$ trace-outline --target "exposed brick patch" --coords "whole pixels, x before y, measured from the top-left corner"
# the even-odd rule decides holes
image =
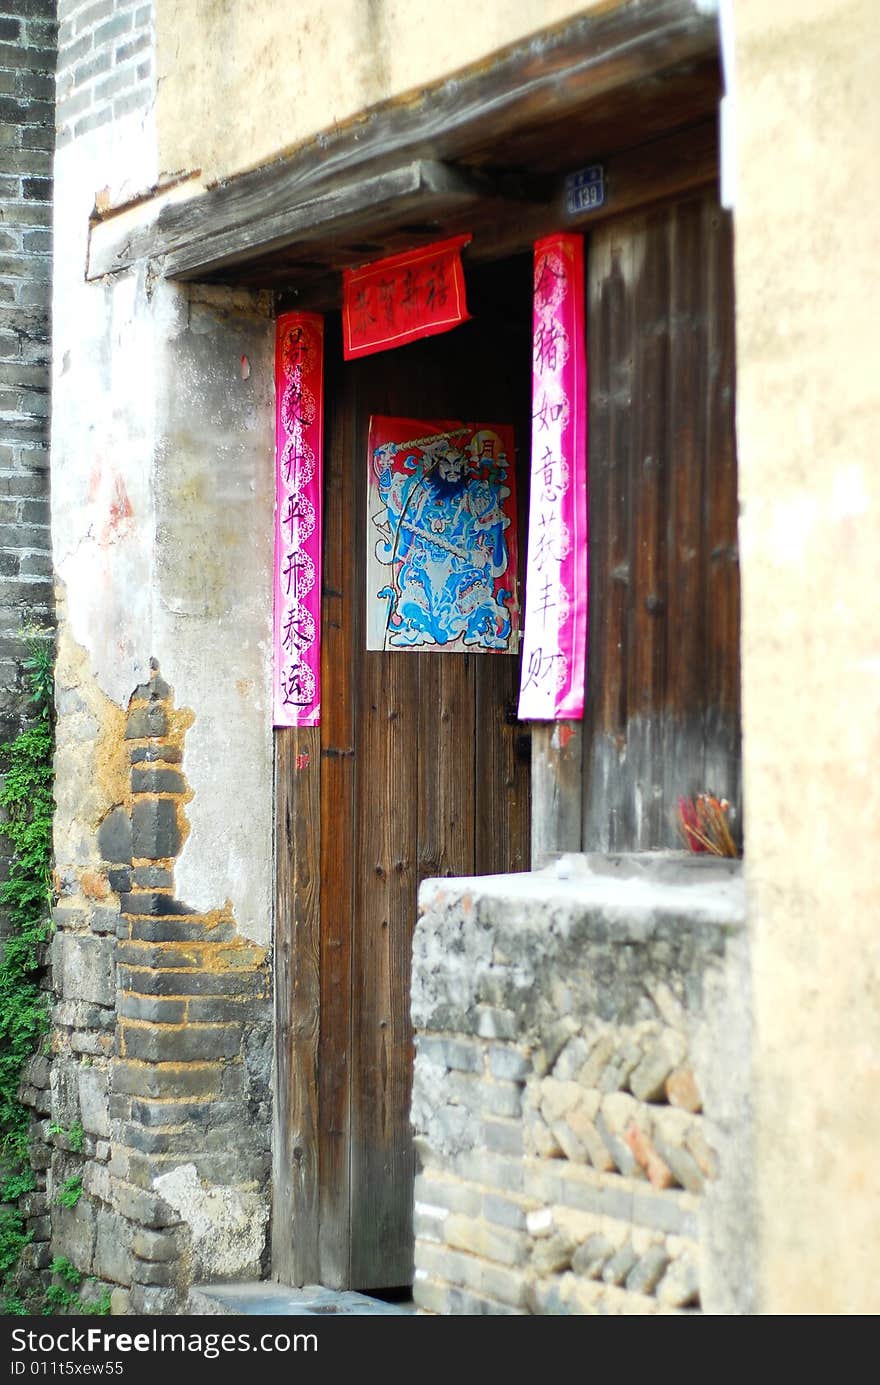
[[[154,6],[129,0],[102,0],[90,4],[77,0],[58,0],[57,132],[60,147],[136,110],[146,109],[155,97],[154,56]]]
[[[174,860],[189,831],[185,810],[192,796],[184,770],[184,739],[191,717],[175,708],[173,693],[155,667],[150,682],[137,688],[118,732],[121,752],[149,752],[149,759],[130,762],[128,795],[105,815],[96,835],[101,864],[77,872],[55,911],[57,930],[52,946],[54,1006],[53,1062],[29,1076],[38,1137],[33,1153],[46,1181],[45,1203],[35,1203],[34,1216],[49,1217],[37,1260],[63,1253],[100,1285],[110,1286],[128,1312],[180,1312],[193,1274],[210,1264],[211,1247],[192,1233],[173,1189],[184,1186],[187,1200],[221,1196],[234,1254],[239,1231],[252,1259],[240,1271],[257,1275],[265,1236],[269,1167],[271,1014],[266,950],[240,937],[229,908],[199,914],[175,895]],[[57,1206],[57,1189],[71,1177],[81,1177],[85,1195],[73,1210]],[[80,1122],[84,1133],[80,1150],[56,1131]],[[157,1193],[157,1178],[166,1186],[167,1197]]]

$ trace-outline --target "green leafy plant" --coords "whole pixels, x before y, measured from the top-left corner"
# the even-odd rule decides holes
[[[84,1316],[101,1316],[108,1315],[111,1309],[110,1290],[105,1288],[96,1300],[89,1302],[82,1301],[80,1290],[85,1278],[80,1271],[65,1256],[56,1256],[50,1266],[51,1273],[62,1282],[50,1285],[45,1294],[44,1316],[60,1312],[74,1313]],[[90,1277],[90,1282],[94,1282],[94,1277]]]
[[[71,1152],[82,1153],[84,1146],[85,1133],[81,1122],[77,1121],[71,1127],[67,1128],[57,1122],[51,1122],[48,1128],[48,1134],[62,1136]]]
[[[19,1101],[18,1092],[24,1063],[43,1046],[48,1026],[47,1001],[40,987],[41,951],[50,931],[54,732],[52,723],[53,659],[50,641],[36,636],[30,639],[24,667],[30,683],[30,722],[15,739],[0,746],[0,767],[5,775],[0,795],[0,831],[10,846],[9,876],[0,886],[0,902],[8,917],[8,933],[0,950],[0,1164],[3,1174],[0,1190],[0,1302],[3,1313],[16,1314],[27,1311],[12,1286],[16,1265],[29,1239],[16,1204],[19,1198],[36,1186],[28,1159],[28,1112]]]
[[[72,1208],[76,1206],[82,1195],[83,1189],[81,1176],[72,1176],[65,1181],[58,1190],[55,1201],[59,1205],[66,1208]]]

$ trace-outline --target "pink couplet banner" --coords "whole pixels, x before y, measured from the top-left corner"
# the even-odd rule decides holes
[[[575,720],[583,717],[587,629],[587,372],[585,346],[583,236],[559,233],[536,242],[534,250],[532,446],[523,654],[518,716],[522,720]]]
[[[276,338],[276,486],[274,610],[274,726],[314,726],[320,723],[320,614],[321,590],[323,386],[323,317],[318,314],[294,312],[278,318]]]

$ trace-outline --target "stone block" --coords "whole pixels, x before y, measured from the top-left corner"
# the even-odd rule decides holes
[[[608,1284],[619,1285],[623,1284],[637,1262],[638,1257],[631,1243],[627,1240],[606,1262],[601,1273],[602,1281]]]
[[[579,1084],[573,1081],[563,1081],[550,1077],[543,1080],[539,1087],[541,1112],[545,1120],[551,1126],[581,1101],[583,1090]]]
[[[530,1072],[530,1063],[528,1058],[517,1049],[510,1047],[493,1046],[489,1050],[489,1070],[495,1078],[510,1080],[524,1080]]]
[[[242,1038],[240,1028],[233,1025],[190,1025],[186,1027],[142,1024],[138,1022],[124,1021],[121,1026],[123,1052],[126,1058],[155,1063],[183,1063],[202,1060],[211,1061],[239,1056]]]
[[[589,1163],[600,1172],[610,1172],[615,1166],[607,1147],[600,1134],[595,1122],[598,1104],[598,1092],[592,1090],[584,1094],[582,1101],[566,1116],[563,1124],[584,1150]]]
[[[121,1184],[116,1188],[114,1200],[117,1211],[123,1216],[143,1227],[154,1229],[162,1229],[180,1224],[180,1217],[163,1199],[148,1191],[131,1185]]]
[[[667,1077],[682,1063],[687,1051],[687,1042],[681,1033],[671,1029],[665,1029],[653,1045],[648,1047],[638,1064],[632,1071],[629,1078],[629,1087],[636,1099],[654,1102],[664,1096]]]
[[[151,865],[135,867],[132,873],[132,881],[136,886],[149,889],[171,889],[173,885],[173,872],[165,868]]]
[[[482,1202],[482,1212],[486,1220],[496,1225],[519,1231],[526,1228],[527,1209],[531,1204],[523,1200],[506,1197],[496,1193],[485,1193]]]
[[[80,1118],[84,1130],[91,1134],[107,1138],[110,1134],[110,1128],[108,1098],[108,1075],[106,1071],[94,1066],[88,1067],[80,1067],[76,1072]]]
[[[517,1121],[491,1120],[482,1121],[481,1134],[484,1147],[492,1152],[519,1158],[524,1152],[522,1124]]]
[[[168,730],[168,722],[166,712],[162,706],[154,703],[145,707],[137,707],[131,710],[128,715],[125,736],[126,740],[155,738],[166,735]]]
[[[183,1023],[187,1015],[187,1001],[153,996],[144,996],[127,992],[121,995],[119,1003],[118,1012],[121,1017],[134,1019],[156,1023],[179,1024]]]
[[[181,1238],[177,1230],[152,1231],[140,1228],[134,1232],[131,1244],[132,1251],[140,1260],[163,1263],[175,1260],[181,1254]]]
[[[581,1035],[575,1035],[565,1044],[560,1053],[553,1068],[553,1077],[561,1082],[570,1082],[575,1080],[579,1075],[587,1060],[589,1053],[589,1044]]]
[[[682,1204],[682,1194],[672,1192],[658,1193],[646,1190],[634,1192],[632,1199],[632,1218],[637,1224],[651,1229],[681,1236],[696,1237],[697,1231],[697,1220],[694,1211]]]
[[[665,1084],[665,1092],[668,1100],[672,1105],[693,1113],[700,1112],[702,1108],[702,1099],[691,1065],[684,1064],[669,1074]]]
[[[449,1297],[450,1291],[449,1285],[432,1278],[422,1271],[417,1271],[413,1283],[413,1300],[417,1308],[425,1313],[440,1315],[449,1315],[451,1310]]]
[[[182,753],[179,747],[165,744],[133,747],[130,752],[130,761],[133,765],[146,763],[161,762],[170,764],[182,762]]]
[[[521,1265],[526,1258],[528,1243],[526,1236],[522,1233],[495,1226],[484,1221],[450,1213],[444,1224],[444,1237],[447,1244],[453,1247],[504,1265]]]
[[[130,1307],[132,1315],[157,1316],[170,1316],[179,1313],[181,1309],[181,1297],[175,1289],[137,1283],[132,1285],[130,1293]]]
[[[669,1255],[662,1245],[654,1245],[642,1256],[627,1276],[626,1287],[628,1291],[641,1294],[651,1294],[663,1276],[669,1263]]]
[[[112,1290],[110,1298],[111,1306],[111,1315],[116,1316],[129,1316],[131,1309],[131,1297],[130,1290],[124,1288],[118,1287]]]
[[[645,1173],[652,1186],[658,1189],[669,1188],[675,1181],[669,1165],[655,1146],[645,1128],[645,1122],[632,1120],[626,1130],[624,1138],[638,1163]]]
[[[598,1082],[599,1089],[604,1093],[616,1093],[627,1085],[631,1074],[641,1059],[641,1048],[631,1035],[618,1043]]]
[[[536,1244],[531,1257],[531,1268],[537,1274],[543,1276],[560,1273],[570,1268],[575,1243],[571,1235],[558,1231],[551,1236],[540,1239]]]
[[[184,777],[179,771],[162,768],[133,768],[131,774],[131,785],[133,793],[161,794],[166,793],[181,795],[186,792],[188,787]]]
[[[516,1037],[518,1030],[518,1023],[516,1015],[508,1009],[484,1005],[478,1005],[476,1010],[477,1020],[477,1034],[482,1037],[492,1039],[512,1039]]]
[[[98,848],[101,859],[106,863],[119,866],[130,864],[132,859],[132,826],[127,812],[121,807],[116,807],[107,814],[98,828]]]
[[[177,816],[177,808],[174,799],[139,799],[132,808],[132,851],[134,859],[161,860],[175,857],[180,849],[181,839]]]
[[[147,1063],[121,1060],[114,1065],[111,1077],[111,1092],[123,1095],[141,1097],[163,1097],[184,1099],[194,1097],[219,1095],[229,1075],[220,1064],[212,1063],[177,1064],[170,1070]],[[239,1075],[239,1089],[242,1082]]]
[[[417,1039],[417,1049],[418,1059],[436,1066],[456,1071],[478,1073],[483,1072],[483,1048],[481,1044],[462,1038],[452,1039],[431,1035],[419,1035]]]
[[[615,1092],[604,1097],[596,1121],[596,1127],[619,1172],[628,1178],[644,1176],[643,1172],[625,1139],[625,1133],[631,1122],[637,1118],[639,1108],[633,1098],[623,1093]]]
[[[115,1003],[115,972],[112,940],[69,933],[58,933],[52,942],[52,958],[56,985],[65,999],[83,1000],[110,1007]]]
[[[472,1216],[479,1215],[482,1203],[482,1194],[480,1190],[468,1184],[452,1178],[434,1178],[424,1174],[418,1174],[415,1180],[415,1197],[417,1201],[445,1208],[449,1210]]]
[[[131,1230],[126,1220],[110,1209],[100,1208],[97,1213],[95,1249],[93,1267],[96,1274],[103,1279],[119,1284],[127,1285],[131,1283],[134,1261],[130,1250]]]
[[[589,1279],[599,1279],[606,1263],[614,1253],[614,1245],[603,1235],[596,1232],[574,1250],[570,1266],[576,1275]]]
[[[100,935],[115,934],[120,920],[119,912],[113,907],[97,907],[93,909],[90,921],[90,927],[93,932]]]
[[[699,1280],[696,1266],[690,1255],[684,1254],[672,1262],[656,1289],[657,1299],[662,1303],[674,1308],[682,1308],[699,1304]]]

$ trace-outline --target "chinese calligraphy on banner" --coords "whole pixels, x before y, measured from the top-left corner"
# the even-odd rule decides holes
[[[522,672],[518,715],[520,719],[547,720],[578,719],[583,717],[587,626],[586,362],[584,338],[584,286],[583,237],[575,234],[559,234],[537,241],[534,252],[532,447]]]
[[[276,481],[274,619],[274,726],[314,726],[320,722],[320,606],[321,584],[323,374],[323,319],[320,314],[290,313],[278,318],[276,340]]]
[[[472,237],[463,235],[365,265],[357,269],[344,271],[343,336],[344,358],[349,359],[403,345],[411,341],[445,332],[468,320],[463,269],[460,256],[461,249]]]
[[[517,652],[519,641],[519,607],[517,593],[517,540],[513,429],[506,425],[373,417],[370,422],[367,491],[367,649],[379,650],[422,649],[468,652]]]

